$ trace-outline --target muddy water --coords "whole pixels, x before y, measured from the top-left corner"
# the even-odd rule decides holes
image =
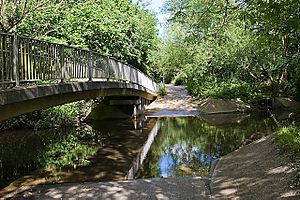
[[[117,180],[129,178],[189,176],[204,176],[208,175],[213,162],[218,158],[272,131],[269,119],[249,116],[250,115],[210,115],[199,117],[152,118],[135,121],[130,120],[93,122],[83,128],[75,130],[60,130],[38,131],[26,130],[0,133],[0,186],[5,192],[14,190],[24,185],[29,185],[70,182],[95,181]]]

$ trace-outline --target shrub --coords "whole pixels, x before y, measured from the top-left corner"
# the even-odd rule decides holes
[[[289,125],[287,126],[281,126],[276,132],[275,137],[279,144],[285,147],[294,151],[299,151],[300,153],[300,127],[296,125]]]
[[[248,83],[244,82],[236,82],[232,81],[230,82],[205,82],[200,85],[192,84],[187,84],[187,89],[188,87],[189,92],[201,99],[208,98],[208,97],[212,98],[221,99],[229,99],[240,98],[245,101],[253,100],[254,99],[259,98],[263,98],[264,96],[262,93],[260,88],[254,87]]]
[[[288,152],[289,155],[292,161],[292,165],[294,169],[296,169],[297,174],[294,179],[292,183],[293,186],[300,186],[300,135],[300,126],[298,125],[293,124],[291,125],[281,125],[277,131],[276,130],[275,138],[277,142],[284,151],[284,152]]]
[[[1,122],[0,123],[0,130],[10,129],[27,128],[39,129],[42,128],[53,128],[63,126],[65,127],[70,126],[75,126],[77,122],[78,117],[82,116],[84,112],[85,101],[80,101],[57,106],[52,107],[29,113]]]
[[[160,86],[157,91],[157,93],[159,96],[163,96],[166,95],[167,91],[166,87],[164,86]]]

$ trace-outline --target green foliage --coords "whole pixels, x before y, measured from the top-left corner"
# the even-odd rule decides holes
[[[297,151],[300,153],[300,127],[295,125],[289,125],[287,126],[283,126],[279,128],[276,132],[276,139],[278,142],[278,143],[287,148],[292,150]],[[300,157],[300,154],[299,155]]]
[[[174,78],[176,76],[181,72],[185,65],[190,59],[189,50],[186,45],[183,41],[184,37],[184,33],[180,24],[176,24],[178,25],[173,28],[167,30],[168,36],[165,40],[160,43],[156,52],[152,52],[155,59],[153,61],[156,68],[155,73],[160,76],[164,79],[166,83],[170,83]]]
[[[292,161],[292,167],[296,170],[297,174],[294,179],[292,183],[293,186],[300,186],[300,173],[299,175],[300,169],[300,126],[296,124],[292,124],[286,125],[281,124],[275,134],[275,138],[277,142],[281,147],[283,149],[286,154],[287,151]]]
[[[263,96],[257,93],[254,88],[252,88],[248,83],[244,82],[215,82],[211,83],[205,83],[200,86],[195,87],[192,85],[188,85],[188,89],[192,94],[197,95],[197,97],[201,99],[211,97],[211,98],[228,99],[240,98],[244,100],[250,100],[256,98],[260,95],[261,96]]]
[[[151,51],[155,48],[157,31],[155,27],[156,21],[155,16],[142,7],[133,4],[128,0],[80,0],[78,1],[65,1],[59,4],[55,2],[45,9],[31,13],[27,17],[17,29],[20,34],[66,44],[82,48],[86,48],[100,53],[106,55],[112,56],[122,60],[144,71],[146,71],[150,64],[150,57]]]
[[[160,86],[157,91],[157,93],[159,96],[163,96],[167,94],[167,90],[165,86]]]
[[[60,4],[64,0],[56,0],[54,1],[48,0],[2,0],[0,2],[0,31],[5,32],[10,32],[15,31],[17,25],[21,23],[27,16],[30,13],[36,12],[37,10],[41,10],[46,8],[48,6],[55,2],[56,4]]]
[[[70,127],[75,126],[77,122],[79,117],[81,117],[84,113],[84,108],[86,101],[80,101],[58,106],[56,106],[26,114],[4,121],[0,123],[0,130],[9,129],[27,128],[40,129],[44,128],[49,129],[49,128],[66,127]]]
[[[97,152],[97,147],[87,145],[83,143],[85,136],[89,138],[89,131],[79,129],[75,130],[70,134],[58,141],[50,144],[47,148],[46,152],[42,154],[39,160],[40,164],[46,169],[72,168],[76,168],[80,166],[85,166],[89,164],[89,158]]]
[[[286,96],[299,97],[299,79],[300,75],[299,56],[299,38],[300,22],[299,1],[292,0],[267,1],[263,0],[245,1],[223,0],[217,1],[195,0],[169,0],[165,6],[165,11],[170,14],[168,34],[160,48],[157,64],[159,73],[167,79],[173,79],[176,84],[185,83],[197,97],[213,97],[222,98],[243,97],[258,98],[262,96],[276,96],[281,95]]]

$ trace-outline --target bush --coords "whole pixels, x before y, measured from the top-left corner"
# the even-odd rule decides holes
[[[188,87],[189,92],[201,99],[208,98],[208,97],[212,98],[221,99],[229,99],[240,98],[245,101],[247,101],[258,98],[263,98],[264,96],[260,90],[260,89],[254,87],[248,83],[244,82],[205,82],[200,85],[192,84],[187,84],[187,89]]]
[[[163,96],[166,95],[167,91],[166,87],[164,86],[160,86],[157,91],[157,93],[159,96]]]
[[[282,124],[276,132],[275,137],[276,141],[284,151],[285,153],[287,152],[291,159],[293,168],[296,169],[297,174],[294,179],[292,185],[295,186],[300,186],[300,135],[300,126],[298,125],[293,124],[287,126],[283,125]]]
[[[184,73],[181,73],[177,74],[172,82],[172,84],[176,86],[181,85],[185,85],[187,81],[187,75]]]
[[[0,123],[0,130],[14,129],[23,128],[28,128],[37,129],[46,128],[67,127],[75,126],[79,117],[83,115],[84,111],[85,101],[79,101],[62,105],[56,106],[26,114],[1,122]]]
[[[300,153],[300,127],[296,125],[289,125],[287,126],[283,126],[279,128],[276,132],[276,133],[275,137],[279,144],[284,147],[290,149],[294,151],[299,151]]]

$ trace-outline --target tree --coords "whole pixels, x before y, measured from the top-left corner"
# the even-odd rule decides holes
[[[166,5],[165,9],[171,16],[169,23],[170,27],[176,29],[180,23],[182,32],[186,33],[180,43],[185,43],[185,48],[179,47],[184,51],[189,48],[189,61],[182,54],[180,58],[174,56],[178,49],[168,53],[172,60],[183,60],[185,63],[180,73],[183,73],[190,90],[199,96],[204,97],[211,96],[222,97],[223,94],[234,94],[225,96],[231,98],[251,94],[257,95],[259,93],[264,96],[295,95],[299,89],[299,64],[300,10],[299,1],[295,0],[280,0],[276,1],[260,0],[247,1],[223,0],[216,1],[200,0],[169,0]],[[248,94],[244,93],[245,88]],[[239,89],[243,94],[238,93]]]
[[[17,26],[19,24],[31,13],[44,8],[54,1],[48,0],[0,0],[0,27],[1,31],[6,32],[13,32]],[[61,2],[57,0],[54,2],[58,3]]]
[[[80,0],[76,1],[68,1],[58,8],[57,4],[53,4],[45,9],[31,13],[19,26],[18,30],[20,34],[66,44],[96,51],[104,55],[112,56],[139,68],[144,71],[146,71],[150,62],[149,58],[150,54],[154,47],[157,35],[157,31],[155,27],[156,23],[154,15],[140,6],[133,4],[128,0]]]
[[[287,94],[295,93],[294,89],[298,87],[300,81],[299,76],[300,42],[299,44],[300,34],[300,3],[296,0],[279,0],[275,1],[257,0],[252,1],[245,1],[240,5],[243,17],[249,19],[248,29],[258,36],[263,44],[261,49],[265,49],[265,52],[273,57],[268,59],[268,62],[272,64],[269,69],[264,69],[264,74],[275,89]]]

